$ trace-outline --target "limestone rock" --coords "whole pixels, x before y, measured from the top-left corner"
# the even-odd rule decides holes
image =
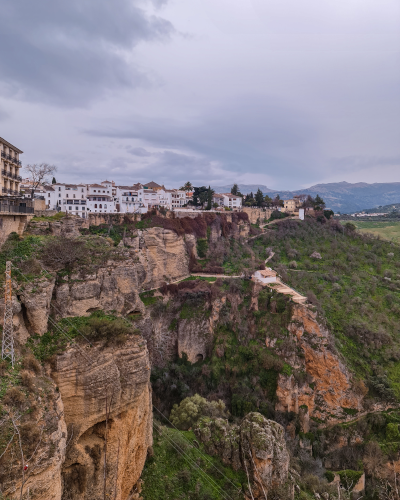
[[[134,486],[140,477],[147,453],[148,447],[152,445],[152,413],[149,358],[143,338],[130,338],[123,347],[102,349],[98,347],[87,349],[89,360],[76,348],[71,349],[56,358],[51,374],[59,389],[64,403],[65,420],[68,427],[70,442],[63,467],[64,491],[62,499],[86,500],[103,497],[103,485],[104,453],[107,435],[107,495],[114,498],[114,487],[117,492],[116,500],[127,500]],[[110,408],[108,419],[106,408]]]
[[[264,492],[281,485],[288,480],[289,456],[284,437],[284,430],[281,425],[273,421],[268,420],[259,413],[254,412],[247,415],[242,421],[240,425],[230,424],[227,420],[219,418],[215,419],[203,418],[199,421],[194,430],[197,438],[203,443],[208,454],[219,456],[226,465],[230,465],[236,470],[240,468],[250,472],[253,482],[253,493],[255,498],[264,498]]]
[[[245,459],[249,462],[250,468],[253,472],[253,478],[259,490],[258,494],[261,497],[263,493],[262,488],[266,490],[284,484],[288,477],[289,461],[289,454],[287,450],[284,435],[284,430],[281,425],[273,421],[268,420],[259,413],[254,412],[247,415],[242,422],[240,427],[241,445]]]

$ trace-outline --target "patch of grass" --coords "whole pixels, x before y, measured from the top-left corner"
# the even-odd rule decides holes
[[[385,240],[396,242],[396,243],[400,243],[400,221],[396,220],[389,220],[387,221],[351,221],[356,227],[360,233],[373,234],[371,235],[378,236]],[[343,224],[349,221],[342,221]]]
[[[150,291],[143,292],[139,294],[140,298],[145,306],[147,307],[154,304],[158,301],[158,297],[154,297],[154,290]]]
[[[50,222],[54,222],[58,221],[62,219],[66,216],[66,213],[62,211],[59,211],[59,212],[52,216],[35,216],[32,218],[32,222],[42,222],[46,221]]]
[[[228,497],[234,500],[243,499],[243,490],[246,484],[246,474],[241,471],[235,471],[231,468],[223,465],[221,459],[204,454],[203,445],[195,444],[195,437],[193,433],[188,431],[184,432],[168,428],[155,421],[153,456],[147,459],[143,470],[142,477],[144,483],[141,495],[145,500],[175,500],[179,498],[187,498],[203,500],[221,500]],[[179,447],[185,452],[186,458],[175,449]],[[200,446],[200,450],[196,446]]]

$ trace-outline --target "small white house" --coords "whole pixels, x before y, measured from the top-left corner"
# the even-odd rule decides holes
[[[266,268],[268,269],[256,271],[254,274],[254,278],[263,283],[272,283],[277,281],[277,275],[276,271],[275,271],[270,268]]]

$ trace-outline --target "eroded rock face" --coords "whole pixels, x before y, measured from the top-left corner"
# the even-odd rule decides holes
[[[262,499],[263,496],[263,489],[267,491],[270,489],[284,484],[288,477],[289,461],[289,455],[284,437],[284,430],[282,426],[276,422],[268,420],[259,413],[254,412],[247,415],[242,422],[240,428],[240,440],[244,458],[248,463],[249,470],[253,470],[253,479],[257,487],[255,494]]]
[[[299,385],[293,376],[279,375],[277,391],[278,401],[275,408],[279,411],[293,411],[298,413],[302,410],[309,414],[304,416],[305,428],[302,430],[307,431],[307,417],[315,417],[321,420],[336,418],[342,420],[348,417],[342,408],[362,410],[362,396],[355,393],[351,384],[351,375],[339,358],[330,348],[330,332],[318,321],[316,313],[306,306],[296,305],[293,311],[292,320],[288,327],[305,356],[291,361],[292,365],[303,368],[312,380]]]
[[[264,493],[285,483],[288,477],[289,463],[289,455],[284,437],[284,430],[281,425],[273,421],[268,420],[258,412],[248,414],[242,421],[240,425],[231,424],[225,419],[213,419],[205,418],[201,419],[194,430],[197,438],[202,441],[208,454],[219,456],[226,465],[231,465],[235,470],[242,469],[250,472],[252,479],[252,491],[255,498],[265,498]]]
[[[105,348],[95,347],[87,350],[87,355],[74,348],[57,357],[51,375],[58,387],[64,404],[64,413],[68,431],[69,444],[63,466],[63,499],[83,500],[103,497],[103,487],[104,457],[106,452],[107,471],[106,494],[112,499],[116,490],[116,500],[126,500],[140,476],[146,458],[148,447],[152,445],[152,413],[149,358],[145,343],[141,337],[129,339],[121,348]]]
[[[63,412],[63,401],[49,380],[47,396],[35,396],[31,406],[35,409],[35,421],[36,427],[44,431],[36,436],[36,434],[29,454],[26,449],[26,440],[22,437],[22,442],[25,449],[25,462],[30,458],[25,475],[25,482],[23,486],[23,498],[27,498],[27,491],[31,500],[61,500],[62,490],[62,465],[65,458],[67,434],[67,428]],[[19,499],[22,485],[22,473],[20,455],[11,457],[7,455],[2,459],[6,461],[6,468],[2,471],[0,485],[5,498]]]

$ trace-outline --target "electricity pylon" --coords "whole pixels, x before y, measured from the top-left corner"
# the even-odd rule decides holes
[[[6,269],[5,296],[5,303],[4,322],[3,326],[2,349],[2,359],[9,359],[14,368],[14,353],[13,330],[13,319],[12,296],[11,266],[12,265],[10,261],[7,261],[6,265]]]

